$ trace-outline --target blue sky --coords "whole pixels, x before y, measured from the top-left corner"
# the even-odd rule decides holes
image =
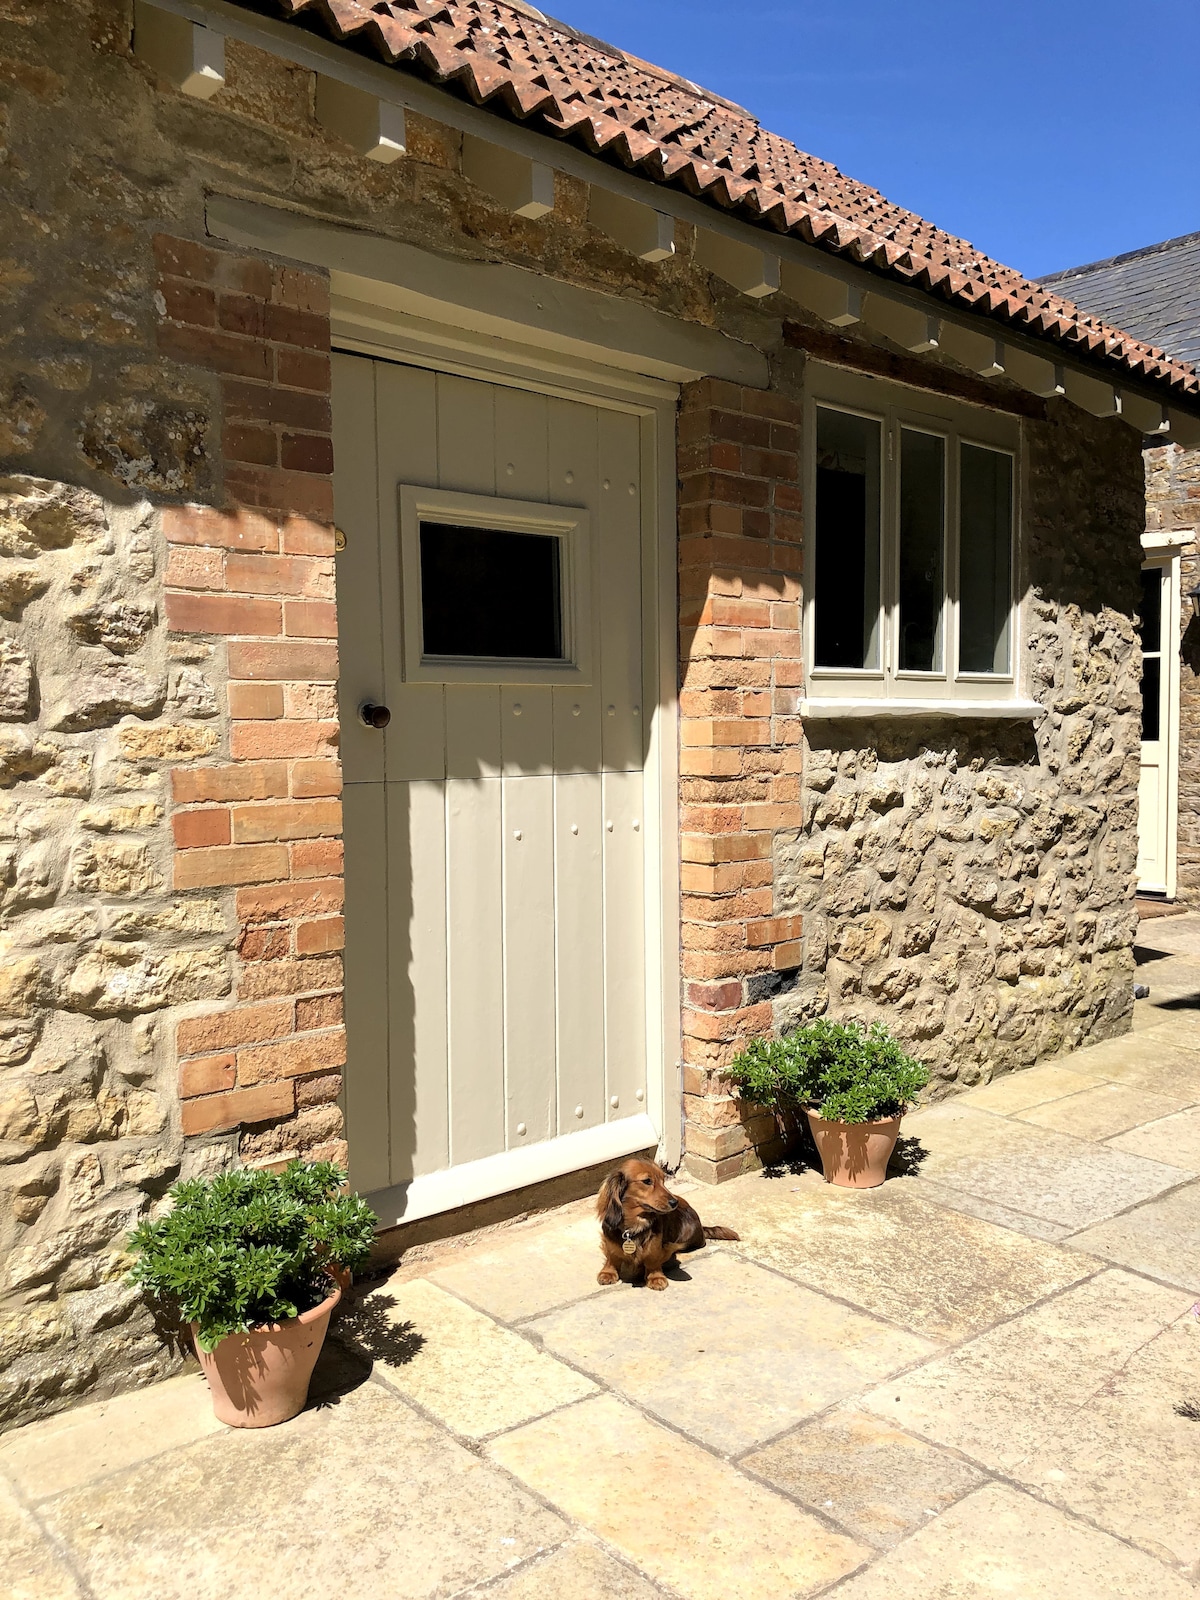
[[[576,27],[690,78],[749,108],[763,124],[991,254],[1033,276],[1104,257],[1200,229],[1200,0],[1004,0],[972,5],[959,0],[767,0],[541,0],[542,8]]]

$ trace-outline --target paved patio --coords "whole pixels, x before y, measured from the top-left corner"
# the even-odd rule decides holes
[[[1145,923],[1141,976],[1153,986],[1131,1036],[1002,1081],[906,1119],[902,1173],[874,1192],[831,1191],[811,1170],[746,1178],[713,1191],[685,1184],[706,1220],[734,1225],[743,1238],[690,1257],[665,1294],[597,1286],[596,1224],[583,1204],[406,1266],[365,1295],[323,1356],[310,1408],[292,1423],[259,1433],[233,1433],[212,1422],[204,1383],[194,1374],[25,1429],[0,1441],[0,1591],[16,1600],[251,1600],[276,1594],[382,1600],[482,1593],[500,1600],[722,1600],[739,1591],[763,1600],[834,1593],[842,1600],[1076,1600],[1194,1598],[1200,1578],[1200,1424],[1177,1411],[1200,1387],[1200,916]]]

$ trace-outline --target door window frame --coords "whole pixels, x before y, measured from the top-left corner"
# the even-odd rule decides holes
[[[590,585],[590,517],[587,509],[428,488],[404,483],[398,489],[399,498],[404,681],[416,683],[518,683],[585,686],[591,683],[592,619]],[[554,660],[427,655],[423,650],[421,541],[421,523],[443,523],[554,537],[560,542],[559,571],[563,656]]]
[[[817,409],[841,411],[880,423],[883,483],[880,498],[880,666],[853,669],[821,667],[815,661],[816,619],[815,536],[807,538],[804,571],[804,658],[807,706],[818,715],[821,702],[876,703],[881,714],[927,702],[931,708],[984,707],[1020,709],[1019,688],[1021,655],[1023,451],[1020,418],[811,361],[805,397],[805,493],[807,505],[816,509]],[[960,450],[966,444],[1009,456],[1012,462],[1012,534],[1009,597],[1009,670],[1003,674],[959,671],[959,566]],[[943,541],[942,670],[936,671],[901,670],[899,663],[900,509],[901,433],[907,430],[945,439]]]

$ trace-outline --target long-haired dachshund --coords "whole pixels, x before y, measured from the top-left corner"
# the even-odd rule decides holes
[[[597,1213],[601,1220],[601,1246],[606,1262],[597,1279],[604,1286],[622,1279],[632,1282],[644,1277],[648,1289],[665,1290],[668,1282],[662,1269],[676,1254],[702,1249],[707,1239],[737,1240],[740,1236],[729,1228],[703,1226],[696,1211],[687,1201],[667,1191],[664,1171],[653,1162],[629,1158],[604,1181],[597,1198]]]

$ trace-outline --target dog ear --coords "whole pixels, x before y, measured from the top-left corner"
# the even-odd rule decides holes
[[[624,1221],[623,1202],[628,1186],[628,1180],[624,1172],[619,1169],[608,1176],[602,1186],[597,1201],[597,1213],[601,1219],[603,1228],[618,1234],[622,1229]]]

